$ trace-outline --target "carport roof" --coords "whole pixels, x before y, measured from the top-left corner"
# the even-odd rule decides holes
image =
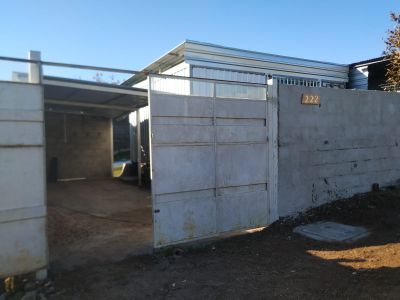
[[[79,80],[45,76],[43,80],[45,105],[45,110],[50,111],[64,113],[69,113],[109,117],[114,118],[126,114],[146,105],[148,101],[147,96],[147,90],[125,86]]]

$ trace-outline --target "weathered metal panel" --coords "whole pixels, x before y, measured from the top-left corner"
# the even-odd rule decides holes
[[[153,179],[155,183],[152,187],[155,194],[160,194],[181,192],[213,188],[214,184],[214,150],[212,145],[206,145],[178,146],[154,146],[152,149],[152,157]]]
[[[238,193],[221,196],[217,197],[217,209],[218,231],[223,232],[243,229],[248,228],[257,227],[268,224],[268,220],[269,218],[267,192],[264,185],[263,190]]]
[[[174,117],[186,117],[190,118],[195,117],[213,117],[213,99],[211,98],[188,96],[177,97],[177,95],[172,95],[162,94],[162,96],[157,97],[153,97],[153,104],[151,108],[151,117],[155,116]]]
[[[265,87],[255,86],[265,90],[259,93],[261,99],[254,99],[253,89],[229,89],[238,92],[229,98],[220,98],[216,88],[220,82],[207,81],[212,87],[212,97],[202,96],[177,95],[163,93],[150,87],[149,95],[151,122],[151,143],[152,187],[154,216],[154,246],[159,247],[218,235],[224,232],[263,226],[274,220],[270,216],[270,206],[267,187],[268,180],[269,158],[268,139],[269,121]],[[243,92],[248,91],[248,100]],[[163,78],[157,77],[157,83]]]
[[[192,66],[192,76],[198,78],[202,78],[222,80],[232,81],[253,83],[264,84],[266,83],[266,77],[265,73],[255,72],[242,72],[233,70],[223,69],[210,68],[198,66]]]
[[[249,100],[239,100],[235,99],[235,100],[218,99],[215,104],[216,106],[216,116],[220,118],[224,118],[253,119],[265,119],[266,103],[265,101]]]
[[[43,114],[43,91],[40,85],[0,82],[0,189],[1,193],[0,210],[0,278],[35,271],[46,267],[47,263],[46,212],[45,170]]]
[[[183,200],[158,203],[154,203],[154,210],[159,211],[154,219],[154,246],[157,247],[175,243],[178,241],[190,240],[215,234],[216,230],[216,208],[214,196],[195,198],[191,196]]]
[[[359,67],[351,68],[349,72],[349,77],[348,88],[353,89],[363,89],[367,90],[368,88],[368,78],[369,74],[368,70],[368,66],[362,66],[364,67]]]
[[[256,144],[245,144],[223,145],[218,145],[217,150],[217,159],[218,163],[217,172],[217,187],[242,186],[263,183],[267,183],[267,151],[266,140],[264,143]]]

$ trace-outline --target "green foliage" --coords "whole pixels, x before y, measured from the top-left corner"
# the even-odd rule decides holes
[[[389,60],[389,63],[386,74],[386,78],[387,90],[400,90],[400,13],[394,13],[393,11],[390,15],[392,21],[395,23],[394,28],[388,31],[388,36],[385,41],[386,45],[386,49],[385,53]]]

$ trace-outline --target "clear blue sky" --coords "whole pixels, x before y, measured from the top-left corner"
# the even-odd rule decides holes
[[[100,0],[0,0],[0,55],[26,57],[29,49],[42,51],[42,57],[46,60],[124,68],[137,70],[145,66],[184,40],[189,39],[277,54],[343,63],[348,63],[379,56],[384,49],[383,39],[390,25],[389,11],[400,11],[400,0],[345,0],[292,1],[286,0],[263,1],[213,0],[190,1],[160,0],[125,1],[119,0],[106,1]]]

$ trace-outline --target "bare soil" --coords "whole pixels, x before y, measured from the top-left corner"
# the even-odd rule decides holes
[[[312,210],[297,218],[280,220],[262,231],[251,234],[239,236],[182,251],[170,251],[156,255],[136,256],[117,263],[99,264],[84,267],[71,271],[52,274],[57,292],[52,295],[50,299],[260,299],[400,299],[400,189],[393,189],[375,192],[340,201]],[[319,220],[329,220],[351,225],[361,225],[366,227],[372,232],[367,238],[351,243],[329,243],[312,240],[292,233],[294,226]]]
[[[152,253],[152,225],[150,192],[119,180],[110,178],[110,179],[78,181],[48,184],[48,218],[47,227],[49,244],[50,266],[52,270],[57,271],[71,270],[81,266],[101,264],[119,261],[133,254],[145,254]]]

